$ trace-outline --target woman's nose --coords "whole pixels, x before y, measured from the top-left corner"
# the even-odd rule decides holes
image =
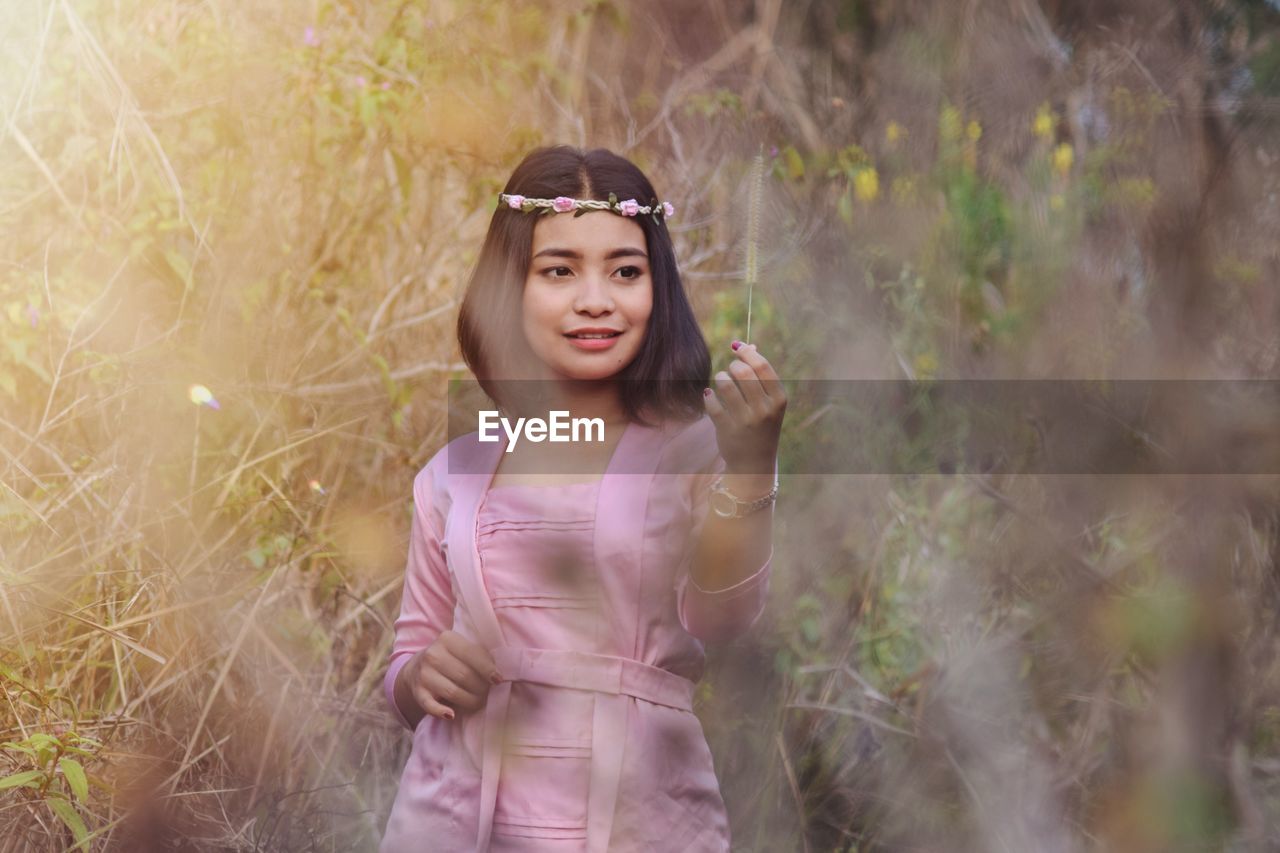
[[[585,275],[580,280],[581,282],[575,303],[575,310],[595,312],[613,308],[613,302],[608,290],[607,284],[594,275]]]

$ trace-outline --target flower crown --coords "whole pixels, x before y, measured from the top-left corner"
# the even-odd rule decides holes
[[[592,210],[608,210],[629,218],[641,214],[652,215],[656,223],[675,214],[674,208],[668,201],[659,203],[654,199],[652,205],[642,206],[633,198],[619,201],[614,193],[610,193],[607,201],[587,199],[576,199],[560,196],[553,199],[531,198],[516,194],[499,193],[499,200],[506,203],[511,209],[529,212],[536,210],[540,215],[549,213],[574,211],[574,216],[580,216]]]

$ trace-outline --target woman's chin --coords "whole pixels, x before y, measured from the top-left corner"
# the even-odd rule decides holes
[[[615,376],[619,369],[611,366],[606,367],[586,368],[567,366],[563,366],[557,370],[558,376],[563,380],[584,382],[605,380]]]
[[[596,364],[587,359],[560,361],[553,366],[552,372],[557,379],[571,381],[596,381],[608,379],[614,377],[625,367],[614,359],[607,360],[601,359]]]

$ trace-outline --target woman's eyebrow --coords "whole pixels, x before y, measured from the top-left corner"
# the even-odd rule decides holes
[[[583,257],[581,253],[571,249],[557,248],[542,249],[534,255],[535,259],[542,256],[561,257],[579,260]],[[624,247],[611,250],[604,256],[604,260],[611,260],[616,258],[633,256],[647,259],[647,254],[638,248],[630,247]]]

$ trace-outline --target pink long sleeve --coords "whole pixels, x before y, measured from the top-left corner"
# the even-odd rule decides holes
[[[444,523],[435,501],[433,468],[437,463],[438,455],[420,470],[413,483],[413,501],[414,505],[400,613],[394,624],[395,635],[388,669],[384,679],[384,691],[391,711],[404,727],[413,729],[395,701],[394,689],[397,675],[414,653],[430,645],[443,631],[452,627],[455,601],[442,544]]]
[[[725,460],[717,454],[711,468],[694,475],[691,511],[693,518],[688,548],[680,570],[677,588],[677,607],[681,624],[691,635],[704,642],[723,642],[746,632],[759,620],[766,604],[773,553],[773,548],[762,566],[746,578],[727,588],[711,591],[701,589],[690,575],[691,564],[710,508],[710,489],[715,480],[726,468]]]

